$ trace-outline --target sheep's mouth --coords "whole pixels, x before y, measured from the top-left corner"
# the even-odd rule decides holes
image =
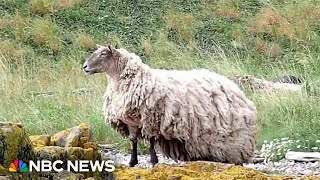
[[[90,70],[84,69],[84,71],[87,75],[91,75],[96,73],[96,71],[94,70]]]

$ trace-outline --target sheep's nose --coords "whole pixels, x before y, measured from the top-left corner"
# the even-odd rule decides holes
[[[85,65],[84,64],[83,69],[87,68],[87,65]]]

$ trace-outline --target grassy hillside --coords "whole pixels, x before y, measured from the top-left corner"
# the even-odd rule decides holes
[[[256,103],[259,113],[259,147],[266,140],[289,138],[294,142],[299,141],[290,148],[297,149],[316,150],[320,148],[320,144],[315,141],[320,136],[320,103],[318,93],[320,82],[320,0],[295,1],[283,0],[273,0],[265,1],[253,0],[244,2],[239,0],[215,0],[157,1],[75,0],[0,0],[0,121],[9,121],[22,122],[31,134],[50,133],[85,122],[93,126],[96,135],[99,140],[117,144],[121,148],[129,149],[128,140],[122,141],[118,134],[105,125],[101,111],[102,97],[107,83],[103,74],[87,77],[81,70],[81,66],[85,59],[94,49],[96,44],[113,43],[137,53],[146,63],[155,68],[178,69],[206,68],[225,75],[241,75],[248,74],[271,80],[277,76],[286,73],[302,77],[308,84],[309,95],[304,96],[284,95],[280,97],[248,92],[248,96]],[[79,88],[86,88],[91,91],[84,93],[72,93]],[[54,94],[52,96],[36,95],[40,93]]]

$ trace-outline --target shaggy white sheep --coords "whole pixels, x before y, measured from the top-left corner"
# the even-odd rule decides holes
[[[257,112],[254,103],[247,98],[237,85],[226,77],[204,69],[185,71],[154,69],[143,63],[139,56],[122,48],[116,49],[110,45],[99,47],[88,59],[82,67],[87,74],[92,74],[106,72],[108,82],[103,109],[105,113],[105,120],[114,128],[124,136],[129,136],[132,143],[131,161],[128,165],[132,167],[138,163],[137,154],[137,142],[139,138],[149,139],[151,163],[155,165],[158,161],[154,148],[155,142],[159,145],[161,152],[165,155],[175,160],[187,161],[202,160],[239,164],[250,162],[254,154],[257,135]]]

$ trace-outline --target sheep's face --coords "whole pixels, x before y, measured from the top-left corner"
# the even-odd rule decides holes
[[[107,47],[98,45],[97,46],[98,49],[90,55],[90,56],[83,65],[83,69],[86,73],[90,75],[93,74],[106,72],[109,73],[111,72],[115,65],[116,57],[116,49],[109,45]]]

